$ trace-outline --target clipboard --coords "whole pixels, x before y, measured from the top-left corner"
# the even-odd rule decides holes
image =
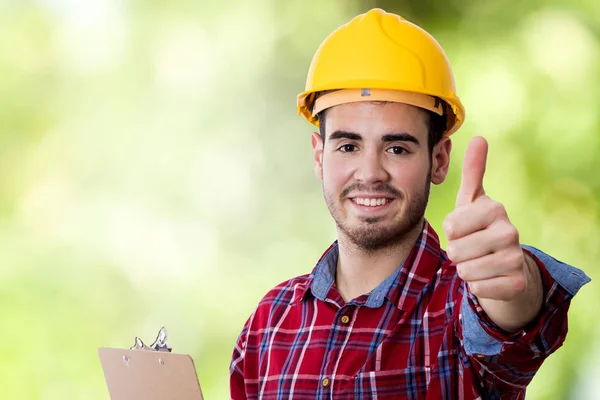
[[[111,400],[203,400],[202,393],[193,360],[188,354],[171,353],[170,351],[157,351],[147,347],[142,344],[143,349],[124,349],[100,347],[98,353]]]

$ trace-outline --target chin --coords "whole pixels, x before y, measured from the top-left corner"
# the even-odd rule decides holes
[[[379,216],[355,216],[337,224],[340,231],[354,243],[365,249],[378,249],[392,246],[410,238],[415,231],[422,228],[421,224],[425,213],[414,213],[410,215],[397,215],[393,217],[389,215]]]

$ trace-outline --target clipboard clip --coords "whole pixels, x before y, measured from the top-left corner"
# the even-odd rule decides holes
[[[135,336],[135,344],[129,349],[134,350],[150,351],[167,352],[171,352],[172,348],[169,347],[167,343],[167,332],[165,327],[162,327],[159,331],[157,336],[153,344],[149,346],[145,345],[139,337]]]

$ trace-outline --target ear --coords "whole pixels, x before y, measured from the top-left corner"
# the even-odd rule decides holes
[[[320,180],[324,179],[323,178],[323,169],[322,165],[323,159],[323,142],[319,133],[313,131],[311,139],[313,151],[313,161],[315,173],[316,177]]]
[[[432,165],[431,182],[437,185],[443,183],[447,175],[450,161],[450,155],[452,147],[451,140],[447,137],[443,137],[434,147],[432,153]]]

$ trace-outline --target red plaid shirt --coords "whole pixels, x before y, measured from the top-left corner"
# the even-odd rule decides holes
[[[523,330],[509,335],[487,317],[440,247],[437,235],[426,221],[421,235],[407,259],[395,272],[371,292],[345,303],[334,284],[338,252],[336,242],[324,254],[311,274],[289,280],[272,289],[262,300],[243,328],[235,347],[230,369],[231,399],[372,399],[397,398],[420,399],[523,399],[527,385],[546,357],[562,345],[567,331],[567,312],[571,298],[589,279],[582,271],[555,260],[535,248],[524,248],[539,264],[545,292],[544,304],[539,316]]]

